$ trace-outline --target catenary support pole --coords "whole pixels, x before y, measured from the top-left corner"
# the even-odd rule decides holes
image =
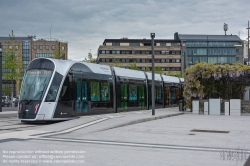
[[[247,27],[248,31],[248,43],[247,47],[248,55],[248,66],[250,62],[250,57],[249,44],[249,36],[250,38],[249,33],[249,28],[250,30],[249,25],[249,20],[248,23],[248,29]]]
[[[0,89],[0,93],[2,97],[2,46],[0,42],[0,83],[1,81]],[[1,98],[0,105],[0,112],[2,112],[2,100]]]
[[[151,33],[151,40],[152,54],[152,115],[155,115],[155,81],[154,77],[155,79],[154,70],[154,43],[155,33]]]

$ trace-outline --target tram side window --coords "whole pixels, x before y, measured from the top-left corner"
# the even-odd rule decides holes
[[[90,81],[90,87],[91,91],[90,89],[91,93],[91,101],[100,101],[100,91],[99,82],[95,81]]]
[[[59,101],[69,101],[70,99],[70,95],[69,91],[70,93],[69,82],[69,77],[66,77],[62,87],[61,90],[59,97]]]
[[[46,97],[45,102],[54,102],[56,99],[57,94],[62,80],[63,76],[60,74],[56,72],[51,85],[49,89],[48,93]]]
[[[106,82],[101,82],[101,100],[104,101],[109,101],[110,99],[110,83]]]
[[[130,83],[129,88],[129,101],[136,101],[137,99],[137,85],[131,85]]]
[[[155,89],[155,99],[157,100],[161,100],[162,98],[162,87],[160,86],[156,86]]]
[[[171,86],[170,91],[170,100],[171,104],[175,104],[176,100],[176,91],[175,87]]]

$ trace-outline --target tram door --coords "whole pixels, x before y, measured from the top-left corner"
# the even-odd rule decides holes
[[[75,109],[77,110],[75,110],[77,114],[80,114],[87,113],[89,108],[88,107],[88,85],[86,80],[81,79],[77,79],[76,84],[76,104]]]
[[[126,84],[120,84],[120,99],[121,103],[120,101],[120,107],[122,110],[126,110],[128,107],[128,85]]]
[[[145,106],[145,98],[144,93],[145,95],[144,86],[142,85],[138,85],[138,94],[139,106],[140,108],[144,108]]]
[[[165,94],[166,106],[169,106],[170,104],[170,88],[168,85],[165,89]]]

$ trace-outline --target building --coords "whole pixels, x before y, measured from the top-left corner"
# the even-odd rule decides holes
[[[35,40],[33,36],[30,36],[26,37],[16,37],[12,42],[9,37],[0,37],[0,42],[2,46],[3,55],[4,57],[4,53],[7,49],[8,48],[14,50],[15,53],[21,55],[22,58],[17,60],[23,61],[24,68],[28,67],[29,62],[35,58],[42,57],[52,57],[60,59],[68,59],[68,43],[66,42],[61,41],[53,39],[39,39]],[[3,95],[9,95],[4,93],[4,89],[7,89],[11,87],[11,83],[9,83],[13,80],[3,80],[2,84],[3,90]],[[16,87],[16,83],[15,82],[14,95],[14,96],[19,95],[19,92],[17,91],[18,87]],[[3,76],[5,73],[12,72],[9,69],[3,69]],[[22,70],[23,73],[25,69]]]
[[[213,62],[216,64],[234,64],[232,63],[238,62],[243,63],[243,54],[244,50],[243,41],[236,35],[205,35],[185,34],[181,34],[175,33],[174,35],[174,39],[176,40],[180,40],[181,44],[181,51],[183,56],[181,57],[182,65],[182,73],[184,73],[185,69],[193,65],[198,62]]]
[[[144,71],[147,67],[151,70],[152,63],[151,58],[152,60],[151,43],[151,39],[133,39],[123,38],[121,39],[105,39],[102,45],[99,47],[98,52],[97,62],[101,64],[105,64],[111,66],[118,62],[125,68],[129,68],[130,65],[135,61],[137,66],[140,70]],[[155,67],[160,67],[163,72],[167,74],[169,70],[170,71],[180,73],[181,69],[181,50],[180,41],[178,40],[159,39],[155,39],[155,48],[154,46],[155,54]]]

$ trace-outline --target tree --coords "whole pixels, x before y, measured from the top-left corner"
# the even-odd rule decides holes
[[[145,72],[151,72],[150,68],[148,67],[146,67],[145,70]]]
[[[92,53],[90,51],[88,54],[88,59],[86,58],[82,61],[92,63],[97,63],[96,58],[93,58]]]
[[[157,66],[156,68],[155,66],[155,73],[158,74],[162,74],[163,72],[162,73],[161,67]]]
[[[172,70],[168,69],[167,75],[169,76],[173,76],[173,74]]]
[[[55,49],[56,47],[54,57],[50,57],[52,58],[57,59],[66,59],[65,54],[66,54],[65,50],[62,50],[61,43],[62,42],[58,42],[57,47],[56,45]]]
[[[7,41],[7,46],[5,50],[3,52],[3,61],[2,68],[6,70],[4,71],[9,71],[3,74],[3,80],[10,81],[11,83],[11,99],[12,107],[14,106],[13,103],[14,87],[15,81],[17,86],[19,84],[20,78],[23,74],[21,73],[21,69],[23,69],[22,56],[23,55],[16,50],[14,49],[19,48],[19,46],[15,47],[14,46],[18,44],[15,44],[15,36],[12,29],[11,34],[9,34],[10,41],[8,43]],[[17,90],[19,90],[18,88]]]
[[[122,65],[119,61],[118,61],[115,59],[114,58],[114,63],[110,66],[113,67],[120,67],[121,69]]]
[[[131,65],[130,63],[129,69],[135,70],[139,70],[136,65],[136,61],[134,61]]]
[[[11,92],[10,87],[4,87],[2,86],[3,91],[5,95],[10,96],[11,94]]]
[[[203,63],[198,63],[191,67],[186,69],[184,75],[184,79],[185,79],[183,95],[186,101],[185,108],[191,108],[193,99],[200,99],[204,98],[209,99],[209,98],[238,99],[243,99],[245,92],[245,87],[250,85],[250,76],[249,78],[250,70],[250,66],[248,66],[238,63],[231,65],[225,64],[227,65],[216,65],[212,63],[205,63],[201,62]]]

